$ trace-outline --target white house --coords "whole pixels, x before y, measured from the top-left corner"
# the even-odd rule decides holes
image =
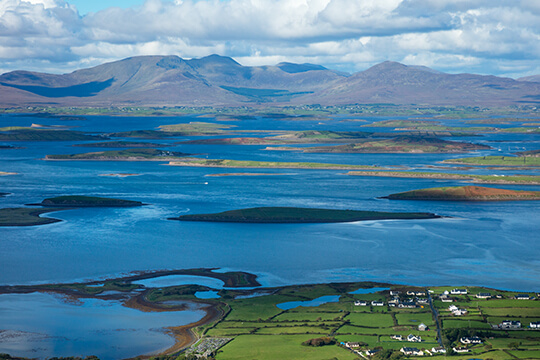
[[[460,340],[461,343],[466,344],[481,344],[482,342],[482,341],[479,337],[475,336],[473,337],[462,337]]]
[[[462,347],[453,347],[453,351],[455,351],[457,353],[468,353],[470,350],[468,348]]]
[[[393,335],[392,334],[391,339],[402,341],[403,340],[403,336],[401,335]]]
[[[407,337],[407,341],[412,342],[421,342],[422,340],[423,339],[419,336],[416,336],[412,334],[409,334]]]
[[[466,295],[468,293],[467,289],[454,289],[449,292],[453,295]]]
[[[356,300],[354,304],[356,306],[366,306],[368,305],[367,301],[357,300]]]
[[[420,350],[416,348],[408,347],[404,347],[400,349],[400,353],[401,352],[406,355],[422,356],[424,355],[423,351]]]
[[[515,299],[522,300],[529,300],[532,298],[527,294],[517,294],[515,297]]]
[[[443,354],[446,353],[446,349],[443,347],[433,347],[431,350],[431,352],[435,354],[439,353]]]
[[[484,299],[488,299],[492,297],[491,293],[479,293],[475,295],[477,297],[475,298]]]
[[[384,302],[380,301],[372,301],[371,304],[373,306],[384,306]]]
[[[531,322],[529,326],[532,329],[540,329],[540,322]]]
[[[418,330],[420,331],[424,331],[428,330],[428,326],[423,323],[422,323],[418,326]]]
[[[516,329],[521,328],[521,323],[520,321],[516,321],[504,320],[499,325],[500,328],[505,329]]]

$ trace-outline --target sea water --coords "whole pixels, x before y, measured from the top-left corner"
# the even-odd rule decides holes
[[[0,150],[0,171],[17,172],[15,176],[0,176],[0,191],[12,194],[0,199],[0,207],[18,207],[59,195],[90,195],[141,201],[149,205],[135,208],[91,208],[55,212],[44,215],[64,221],[44,226],[0,228],[0,284],[30,284],[108,278],[136,271],[208,267],[257,273],[264,286],[343,281],[373,281],[417,285],[479,285],[511,290],[534,291],[540,287],[539,201],[497,202],[392,201],[379,198],[397,192],[430,187],[462,185],[467,183],[455,180],[407,179],[349,176],[344,170],[195,168],[167,166],[162,162],[41,161],[46,154],[65,154],[106,150],[71,146],[82,142],[8,142],[20,148]],[[293,152],[266,151],[264,146],[185,145],[174,142],[198,137],[180,138],[156,141],[170,146],[164,149],[197,154],[201,157],[245,160],[302,161],[406,167],[418,171],[444,171],[429,166],[444,166],[448,172],[486,174],[494,171],[482,168],[454,170],[437,162],[449,158],[485,155],[509,155],[513,150],[509,147],[496,148],[505,139],[526,150],[540,148],[538,135],[498,134],[453,140],[481,142],[495,149],[464,154],[316,154]],[[376,221],[328,224],[258,224],[181,222],[166,219],[184,214],[208,213],[258,206],[282,206],[405,212],[430,212],[445,216],[441,219]],[[193,117],[146,118],[87,117],[85,121],[69,122],[84,131],[107,132],[154,128],[159,125],[197,121]],[[257,118],[249,121],[230,122],[242,130],[269,129],[289,130],[310,129],[389,131],[385,129],[360,128],[359,124],[338,119],[321,124],[310,121],[286,121]],[[34,122],[61,124],[59,120],[31,118],[2,115],[2,126],[26,126]],[[499,171],[500,175],[539,174],[537,169]],[[212,174],[247,173],[279,174],[272,176],[206,176]],[[504,188],[540,190],[540,186],[500,185]],[[122,177],[99,176],[113,173],[132,173],[140,176]]]

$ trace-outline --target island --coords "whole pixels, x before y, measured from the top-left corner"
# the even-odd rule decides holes
[[[501,175],[484,175],[462,174],[448,173],[426,172],[394,171],[350,171],[346,175],[359,176],[392,177],[393,178],[412,178],[433,179],[456,180],[468,181],[473,183],[496,184],[507,184],[530,185],[540,185],[540,176],[532,175],[513,175],[509,176]]]
[[[257,207],[210,214],[203,214],[183,215],[168,220],[193,221],[219,222],[256,223],[327,223],[350,222],[374,220],[415,219],[430,219],[441,218],[441,216],[430,213],[396,213],[371,211],[341,210],[309,208],[283,207]]]
[[[43,214],[56,211],[59,211],[55,209],[46,209],[24,208],[2,208],[0,211],[0,226],[28,226],[43,225],[50,224],[62,221],[62,220],[51,218],[43,218],[39,216]]]
[[[540,200],[540,191],[520,191],[485,187],[475,186],[457,186],[455,187],[441,187],[415,190],[393,194],[383,197],[392,200],[423,200],[446,201],[498,201],[521,200]]]
[[[540,157],[534,156],[484,156],[480,157],[473,157],[465,158],[449,159],[442,161],[443,163],[452,164],[480,165],[481,166],[487,165],[496,166],[504,166],[527,167],[540,167]],[[533,151],[531,154],[535,154]]]
[[[48,155],[43,160],[80,160],[103,161],[167,161],[175,159],[180,159],[191,154],[185,154],[185,153],[154,149],[141,148],[143,149],[133,149],[105,151],[76,154],[70,154]]]
[[[326,146],[301,148],[277,147],[265,148],[269,150],[288,151],[293,150],[308,153],[459,153],[480,150],[488,150],[492,147],[484,145],[462,142],[444,140],[433,137],[401,136],[389,139],[373,140],[368,140],[345,145]]]
[[[11,172],[6,172],[0,171],[0,176],[16,175],[17,175],[17,173]]]
[[[90,135],[75,131],[67,130],[61,130],[45,129],[26,127],[5,127],[0,129],[0,141],[70,141],[101,140],[106,140],[107,138],[103,136]]]
[[[353,165],[339,164],[323,163],[301,162],[285,162],[263,161],[232,160],[226,159],[209,159],[187,158],[180,161],[177,160],[169,162],[169,166],[202,167],[227,168],[265,168],[288,169],[313,169],[334,170],[375,169],[380,167],[367,165]]]
[[[119,141],[107,141],[103,142],[91,143],[75,144],[71,146],[78,147],[86,147],[107,148],[156,148],[168,146],[169,145],[146,142]]]
[[[135,176],[139,176],[142,174],[132,173],[108,173],[104,174],[100,174],[97,176],[108,177],[117,177],[121,178]]]
[[[73,195],[69,196],[62,196],[44,199],[40,204],[30,204],[35,206],[54,207],[67,207],[71,208],[86,207],[135,207],[145,205],[141,202],[128,200],[110,198],[94,197],[86,196]]]

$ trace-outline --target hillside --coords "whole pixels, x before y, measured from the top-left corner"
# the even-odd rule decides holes
[[[231,58],[217,55],[212,55],[198,59],[186,60],[176,56],[144,56],[134,57],[60,75],[23,71],[14,71],[0,75],[0,107],[34,106],[38,105],[96,107],[123,106],[234,106],[272,102],[278,104],[323,104],[327,105],[365,103],[441,105],[501,106],[521,104],[537,104],[540,100],[540,85],[535,76],[517,80],[492,76],[483,76],[471,74],[447,74],[420,66],[408,66],[393,62],[385,62],[350,76],[315,64],[282,63],[272,66],[243,66]]]

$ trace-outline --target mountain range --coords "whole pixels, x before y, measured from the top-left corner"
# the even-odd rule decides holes
[[[176,56],[144,56],[134,57],[60,75],[25,71],[14,71],[0,75],[0,107],[41,106],[71,106],[94,107],[125,106],[235,106],[271,103],[277,105],[301,105],[310,104],[333,105],[385,103],[390,104],[488,106],[502,106],[540,103],[540,76],[532,76],[515,80],[508,78],[470,74],[447,74],[422,66],[409,66],[389,61],[381,63],[361,72],[349,74],[332,70],[319,65],[309,64],[280,63],[274,66],[243,66],[231,58],[217,55],[211,55],[200,59],[186,60]]]

